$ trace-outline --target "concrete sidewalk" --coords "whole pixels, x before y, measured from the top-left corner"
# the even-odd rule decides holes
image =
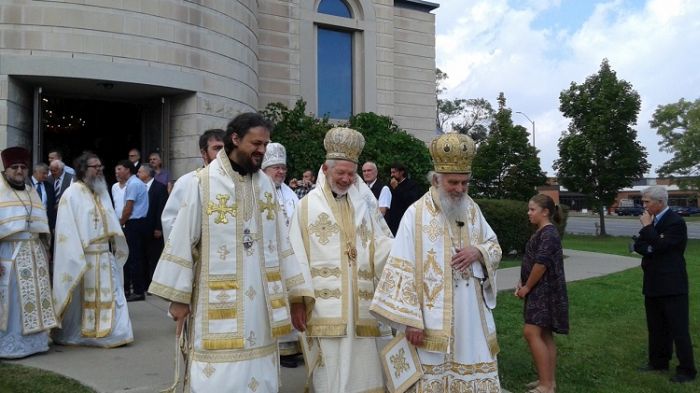
[[[104,349],[80,347],[69,347],[53,345],[48,353],[11,362],[52,371],[75,379],[99,392],[140,393],[157,392],[168,387],[173,382],[174,336],[175,325],[167,316],[167,303],[161,299],[149,295],[146,301],[129,303],[129,309],[134,329],[134,343],[124,347],[112,349]],[[639,266],[641,259],[635,258],[569,250],[565,250],[565,269],[568,282],[600,276]],[[303,391],[305,380],[305,369],[303,365],[294,369],[281,368],[283,386],[280,393],[299,393]],[[499,290],[512,290],[519,278],[519,267],[499,269],[497,279]]]

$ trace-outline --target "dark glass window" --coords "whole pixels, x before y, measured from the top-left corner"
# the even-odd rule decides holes
[[[352,114],[352,33],[348,32],[329,29],[318,27],[318,41],[317,45],[318,55],[317,73],[318,77],[318,116],[327,116],[333,119],[348,119]]]
[[[346,3],[342,0],[322,0],[318,7],[318,12],[320,13],[332,15],[340,17],[351,18],[352,16],[349,8]]]

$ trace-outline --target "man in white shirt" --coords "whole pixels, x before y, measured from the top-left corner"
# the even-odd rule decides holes
[[[121,218],[124,206],[124,198],[126,191],[126,183],[130,175],[130,168],[129,170],[130,162],[127,160],[120,160],[115,167],[115,175],[117,182],[112,185],[111,192],[114,208],[117,218]]]
[[[375,163],[368,160],[362,167],[362,173],[363,179],[374,195],[378,202],[379,209],[383,216],[385,215],[391,205],[392,195],[389,187],[378,179],[378,169]]]

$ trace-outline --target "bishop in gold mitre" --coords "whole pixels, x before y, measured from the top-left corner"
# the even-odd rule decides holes
[[[399,227],[389,258],[383,271],[370,308],[372,314],[405,334],[408,341],[415,345],[425,374],[410,390],[418,392],[499,392],[500,386],[496,356],[499,351],[492,311],[496,304],[495,271],[501,258],[501,250],[496,235],[486,221],[478,206],[467,194],[475,148],[474,142],[466,134],[448,133],[433,139],[429,148],[435,171],[430,190],[406,211]]]
[[[364,137],[356,130],[338,127],[328,131],[324,140],[326,159],[319,172],[317,186],[302,199],[290,223],[290,238],[297,260],[310,268],[316,304],[295,304],[302,315],[307,315],[305,337],[305,352],[315,355],[306,364],[313,370],[313,385],[316,392],[384,392],[384,387],[376,340],[391,332],[381,328],[377,321],[369,312],[369,306],[375,289],[374,282],[380,275],[392,244],[392,237],[379,211],[375,197],[357,173],[358,160],[365,143]]]

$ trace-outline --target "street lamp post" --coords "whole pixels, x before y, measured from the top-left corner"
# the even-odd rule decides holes
[[[533,143],[532,141],[533,147],[536,147],[535,138],[535,121],[531,120],[528,115],[520,111],[518,111],[514,112],[523,115],[532,125],[532,131]]]

